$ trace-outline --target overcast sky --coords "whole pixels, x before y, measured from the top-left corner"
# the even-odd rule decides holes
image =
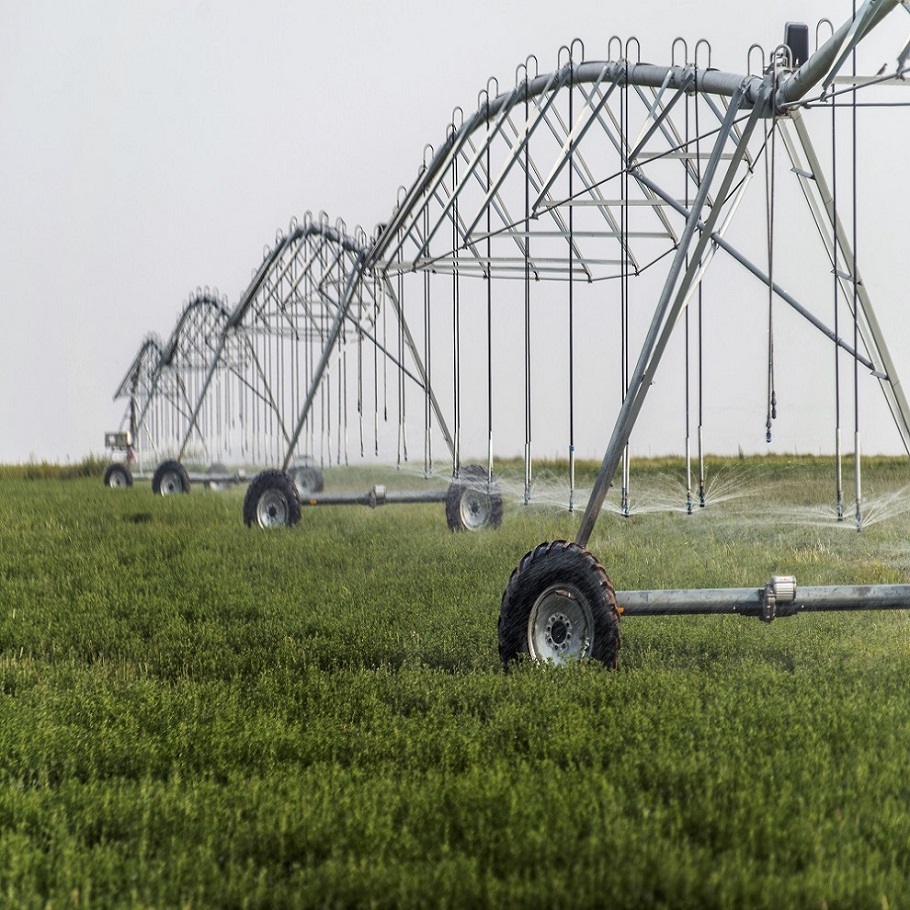
[[[117,427],[124,405],[111,397],[148,331],[167,338],[187,297],[197,286],[216,286],[235,303],[276,232],[309,209],[371,230],[390,216],[399,186],[413,180],[427,143],[439,143],[455,105],[472,112],[490,75],[510,87],[517,65],[534,53],[542,73],[556,68],[559,47],[580,36],[588,59],[606,59],[609,36],[639,37],[644,61],[668,64],[674,36],[711,41],[714,67],[745,73],[747,50],[755,41],[769,48],[782,41],[785,20],[815,21],[826,15],[838,24],[850,15],[849,3],[800,0],[732,4],[715,0],[609,3],[602,0],[465,0],[456,4],[416,0],[334,3],[222,0],[0,0],[0,313],[0,462],[77,459],[102,451],[103,432]],[[901,374],[910,375],[906,264],[902,259],[898,275],[880,279],[882,320]],[[895,110],[885,133],[897,139],[897,149],[868,164],[871,183],[905,189],[909,110]],[[890,226],[882,243],[905,256],[907,194],[880,215]],[[866,428],[867,450],[898,451],[899,438],[886,420]],[[910,18],[897,10],[879,43],[897,52],[910,27]],[[779,368],[796,385],[807,364],[796,361]],[[823,448],[824,434],[808,439],[805,450]]]

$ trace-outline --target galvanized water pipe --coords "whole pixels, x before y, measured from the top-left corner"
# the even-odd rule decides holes
[[[798,587],[793,576],[773,576],[763,588],[731,588],[676,590],[647,590],[616,592],[616,602],[622,609],[624,616],[707,615],[733,614],[759,617],[768,623],[777,617],[791,616],[803,612],[910,609],[910,584]]]

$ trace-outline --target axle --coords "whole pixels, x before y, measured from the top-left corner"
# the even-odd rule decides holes
[[[420,491],[409,491],[387,490],[383,485],[377,485],[365,493],[349,492],[345,491],[330,493],[307,494],[301,497],[300,506],[335,505],[364,505],[373,508],[388,504],[404,504],[446,502],[449,489],[443,489]]]

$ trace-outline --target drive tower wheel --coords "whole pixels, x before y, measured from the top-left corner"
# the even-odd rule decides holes
[[[190,492],[190,481],[186,468],[177,460],[166,460],[160,464],[153,475],[152,484],[153,493],[161,496]]]
[[[502,598],[498,628],[500,658],[504,667],[525,655],[536,661],[560,664],[579,659],[596,660],[611,668],[616,668],[621,641],[620,618],[613,585],[602,566],[590,552],[573,542],[557,541],[541,544],[524,556],[512,574]]]
[[[288,527],[299,522],[301,514],[300,500],[294,481],[284,472],[276,470],[267,470],[255,476],[247,489],[243,507],[243,520],[247,527],[256,526],[264,528]]]
[[[452,481],[447,491],[445,504],[447,525],[451,531],[475,531],[488,527],[497,528],[501,525],[503,513],[503,501],[499,485],[495,479],[490,482],[486,469],[479,465],[470,465],[460,469],[459,476]]]
[[[112,488],[129,487],[133,486],[133,479],[131,471],[127,465],[119,462],[113,462],[106,467],[104,474],[104,485]]]
[[[304,497],[314,493],[320,493],[324,488],[324,478],[321,470],[312,457],[305,456],[293,462],[288,473],[297,488],[300,497]]]

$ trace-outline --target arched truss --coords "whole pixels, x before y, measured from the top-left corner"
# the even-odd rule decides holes
[[[127,399],[127,405],[119,429],[130,431],[133,449],[141,454],[146,451],[154,452],[158,446],[155,430],[146,424],[140,415],[144,415],[151,400],[156,395],[158,372],[164,348],[164,344],[158,335],[153,333],[146,336],[126,373],[118,386],[113,400]]]
[[[425,465],[432,465],[432,438],[442,436],[457,472],[465,426],[479,418],[492,465],[494,410],[523,409],[527,497],[531,480],[532,416],[551,402],[535,349],[568,349],[548,366],[568,398],[569,463],[575,452],[575,387],[586,386],[599,396],[594,407],[577,408],[603,432],[605,373],[583,376],[582,367],[613,371],[620,406],[600,476],[582,522],[585,541],[674,328],[684,318],[719,250],[770,289],[769,298],[786,303],[875,375],[882,387],[905,446],[910,447],[910,412],[895,371],[800,108],[809,92],[824,80],[827,93],[851,49],[897,5],[896,0],[870,0],[805,63],[794,69],[784,48],[755,76],[711,69],[709,48],[700,44],[667,67],[640,63],[635,42],[610,41],[611,61],[588,61],[579,41],[562,51],[558,70],[541,76],[532,60],[518,69],[514,88],[503,92],[488,84],[472,117],[457,116],[438,151],[430,150],[414,183],[399,193],[399,203],[374,240],[309,217],[278,238],[228,320],[212,356],[180,447],[180,457],[203,452],[214,458],[258,464],[290,461],[302,451],[347,457],[347,408],[355,396],[363,451],[364,390],[371,383],[362,350],[372,351],[374,418],[380,412],[378,360],[395,365],[401,376],[380,410],[398,409],[398,454],[401,459],[406,415],[403,374],[416,381],[422,399]],[[785,176],[804,198],[858,328],[858,344],[838,333],[779,281],[762,243],[753,251],[734,228],[776,140],[793,169]],[[555,303],[565,315],[559,345],[534,335],[536,312]],[[524,348],[524,373],[493,380],[497,347],[510,344]],[[635,335],[635,309],[652,313]],[[347,385],[354,360],[358,375],[356,396]],[[612,332],[621,342],[606,351],[601,340]],[[906,72],[907,48],[897,56],[900,73]],[[619,317],[605,330],[607,312]]]
[[[360,448],[364,448],[364,389],[375,385],[379,362],[388,360],[402,373],[423,386],[419,367],[406,367],[401,352],[392,350],[382,284],[362,270],[371,243],[360,228],[348,234],[342,221],[331,225],[324,213],[315,219],[307,213],[302,223],[294,222],[266,252],[249,285],[226,320],[221,333],[208,344],[206,368],[191,405],[179,448],[179,457],[197,461],[208,459],[251,465],[273,464],[296,454],[318,453],[322,461],[347,458],[349,421],[358,420],[360,427]]]
[[[770,297],[791,307],[878,378],[905,447],[910,451],[910,412],[850,246],[834,210],[824,172],[799,110],[807,94],[824,80],[827,92],[852,48],[899,4],[894,0],[870,0],[800,67],[791,67],[787,49],[777,50],[770,66],[756,76],[719,72],[694,60],[662,67],[636,61],[637,47],[610,42],[618,57],[607,62],[585,61],[580,43],[564,49],[559,70],[542,76],[529,64],[519,69],[514,89],[482,92],[476,114],[453,124],[439,150],[429,152],[415,182],[406,191],[363,262],[361,275],[383,282],[389,301],[402,313],[405,293],[424,307],[422,331],[431,337],[430,318],[440,298],[454,310],[453,449],[457,471],[462,415],[459,326],[470,293],[481,300],[474,325],[499,304],[493,279],[510,279],[525,291],[510,314],[513,344],[525,346],[526,458],[531,448],[530,391],[535,381],[529,341],[533,302],[549,279],[558,284],[567,321],[568,363],[561,366],[572,406],[576,348],[599,326],[590,322],[594,306],[606,307],[610,294],[625,314],[632,294],[628,279],[656,275],[646,305],[654,310],[635,361],[629,357],[628,326],[623,326],[622,404],[589,512],[597,512],[677,321],[682,320],[718,250],[724,252],[770,289]],[[848,307],[855,313],[861,345],[843,337],[778,281],[763,245],[753,254],[728,239],[737,214],[777,135],[793,169],[787,178],[806,199]],[[488,336],[473,335],[475,346],[487,349],[488,375],[492,377],[493,346]],[[569,458],[574,459],[574,416],[569,413]],[[584,323],[578,321],[583,294],[588,308]],[[898,55],[898,69],[905,72],[907,48]],[[481,290],[467,291],[470,277],[478,277]]]
[[[188,424],[200,385],[200,377],[204,376],[229,317],[226,299],[213,290],[199,288],[185,303],[167,342],[162,343],[155,335],[146,339],[114,397],[129,399],[123,423],[128,423],[141,468],[175,452]]]

